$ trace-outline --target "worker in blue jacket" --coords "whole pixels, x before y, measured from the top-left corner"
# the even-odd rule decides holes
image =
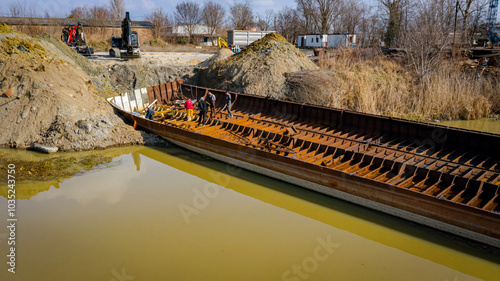
[[[154,120],[153,117],[154,119],[155,112],[154,110],[150,108],[146,108],[146,114],[145,118],[147,119]]]

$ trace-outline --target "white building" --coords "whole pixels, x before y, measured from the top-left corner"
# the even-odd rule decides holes
[[[317,34],[310,34],[306,35],[299,35],[298,38],[298,47],[326,47],[327,41],[327,35]]]
[[[205,46],[212,46],[214,41],[216,44],[219,34],[213,34],[213,43],[209,33],[210,31],[209,27],[205,25],[198,24],[193,26],[192,35],[192,40],[201,44]],[[178,25],[176,26],[172,26],[168,31],[168,35],[171,36],[184,37],[188,37],[189,33],[188,32],[188,25]]]
[[[298,47],[321,47],[334,48],[351,47],[355,47],[356,41],[356,35],[348,34],[309,34],[307,35],[299,35],[298,38],[298,44],[297,42]]]
[[[189,36],[188,29],[188,25],[176,25],[178,26],[173,26],[172,30],[172,34],[178,36]],[[192,31],[192,35],[200,36],[201,35],[207,35],[209,34],[209,30],[208,26],[204,25],[196,24],[198,25],[194,25]]]

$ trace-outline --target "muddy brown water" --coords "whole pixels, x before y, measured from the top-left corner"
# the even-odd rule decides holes
[[[493,118],[482,118],[484,119],[472,120],[460,120],[448,121],[444,121],[437,123],[444,126],[455,127],[464,129],[473,130],[487,132],[496,134],[500,134],[500,120]]]
[[[7,200],[4,196],[0,198],[0,252],[3,262],[0,268],[0,280],[258,280],[496,280],[500,274],[500,252],[456,237],[244,170],[213,160],[177,147],[155,148],[135,146],[98,151],[101,155],[114,157],[112,162],[102,165],[91,171],[80,173],[61,182],[21,182],[16,185],[19,191],[16,207],[17,216],[16,239],[16,274],[7,272]],[[33,160],[53,157],[25,151],[0,150],[4,156]],[[65,157],[79,155],[66,152]],[[2,183],[2,195],[7,187]],[[18,180],[23,174],[17,173]]]

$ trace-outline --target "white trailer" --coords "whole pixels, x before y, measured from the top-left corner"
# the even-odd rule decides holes
[[[298,38],[298,47],[326,47],[327,43],[327,35],[325,34],[310,34],[306,35],[299,35]]]
[[[327,44],[326,46],[330,48],[338,48],[351,47],[355,47],[356,41],[356,35],[348,34],[329,34],[327,37]]]
[[[309,47],[317,48],[318,47],[339,48],[346,47],[354,47],[356,43],[356,35],[346,34],[310,34],[306,35],[299,35],[298,38],[297,46],[306,48]]]
[[[228,45],[232,45],[242,47],[250,45],[253,42],[263,37],[269,33],[273,33],[275,31],[257,31],[237,30],[228,30],[227,33],[228,34],[227,41]]]

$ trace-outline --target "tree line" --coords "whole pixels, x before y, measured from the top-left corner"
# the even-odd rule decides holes
[[[442,48],[451,44],[471,44],[475,38],[486,37],[484,32],[488,9],[489,0],[375,0],[371,2],[352,0],[295,0],[295,7],[285,7],[279,10],[267,10],[262,13],[254,13],[252,1],[239,2],[226,6],[217,1],[208,0],[203,3],[186,0],[178,3],[172,13],[166,12],[159,6],[146,15],[146,20],[152,22],[154,26],[153,34],[155,38],[165,37],[172,26],[183,26],[191,39],[198,25],[204,25],[212,39],[216,35],[222,35],[226,29],[246,30],[254,28],[258,30],[274,30],[294,44],[300,34],[323,34],[334,33],[358,35],[358,47],[377,46],[382,42],[388,47],[405,47],[419,44],[427,46],[431,49]],[[80,6],[71,10],[69,16],[81,20],[123,19],[125,11],[125,0],[110,0],[108,6]],[[35,9],[26,7],[21,1],[9,5],[10,16],[39,16]],[[47,11],[45,16],[49,17]]]

